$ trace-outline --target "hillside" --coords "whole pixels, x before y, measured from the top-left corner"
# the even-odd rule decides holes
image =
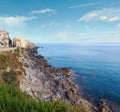
[[[14,53],[8,52],[0,52],[0,82],[3,83],[3,82],[10,83],[16,83],[22,81],[22,78],[25,73],[24,69],[22,68],[22,64],[18,61],[17,57],[19,56],[19,52],[17,49]]]
[[[18,51],[14,51],[16,52],[13,54],[10,52],[0,52],[0,87],[0,111],[3,112],[38,112],[61,112],[65,111],[65,112],[69,111],[76,112],[81,112],[81,109],[77,108],[78,107],[71,106],[61,102],[62,101],[55,101],[51,102],[47,101],[37,101],[35,100],[24,92],[21,91],[19,87],[19,85],[22,81],[23,77],[25,74],[25,72],[23,68],[22,69],[22,65],[18,60]]]
[[[10,52],[0,52],[0,91],[0,108],[2,112],[13,112],[104,112],[111,112],[107,106],[103,103],[100,104],[100,108],[93,106],[89,101],[85,100],[78,96],[78,87],[73,81],[71,72],[69,68],[60,68],[62,69],[55,68],[48,64],[46,60],[41,56],[37,56],[37,49],[35,46],[34,48],[17,50],[14,53]],[[11,105],[13,104],[14,106]]]

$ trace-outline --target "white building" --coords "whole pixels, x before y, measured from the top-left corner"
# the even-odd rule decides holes
[[[24,38],[20,37],[15,37],[13,40],[13,46],[15,47],[26,48],[26,40]]]
[[[5,31],[1,30],[0,31],[0,48],[5,48],[10,47],[11,41],[9,37],[9,33]]]

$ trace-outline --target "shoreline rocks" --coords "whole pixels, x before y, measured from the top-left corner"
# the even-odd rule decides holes
[[[78,94],[78,85],[76,85],[73,81],[73,79],[71,71],[69,68],[55,68],[48,64],[47,60],[45,60],[43,56],[39,55],[37,55],[37,47],[33,47],[35,48],[28,49],[23,52],[19,58],[19,61],[23,64],[23,68],[25,69],[26,74],[23,79],[24,80],[20,83],[20,87],[22,91],[25,91],[34,98],[44,100],[50,100],[50,101],[59,99],[65,102],[73,105],[78,106],[85,109],[89,112],[112,112],[110,111],[102,111],[91,103],[86,100],[82,99]]]

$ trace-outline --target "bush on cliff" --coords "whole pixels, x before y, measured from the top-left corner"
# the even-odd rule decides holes
[[[17,56],[19,55],[17,50],[15,54],[14,54],[10,52],[0,52],[0,72],[2,70],[6,70],[7,67],[10,67],[10,69],[16,69],[14,68],[18,67],[22,69],[22,64],[18,61]]]
[[[8,72],[4,71],[2,75],[2,78],[7,85],[18,85],[17,76],[17,72],[13,70],[11,70]]]
[[[14,51],[14,55],[17,57],[21,56],[20,55],[20,53],[19,49],[17,49]]]

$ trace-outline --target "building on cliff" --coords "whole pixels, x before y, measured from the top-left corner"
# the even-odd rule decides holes
[[[23,48],[32,48],[36,46],[31,42],[27,40],[23,39],[25,38],[19,37],[15,37],[13,40],[13,45],[14,47]]]
[[[26,40],[24,38],[20,37],[15,37],[13,40],[13,46],[16,47],[22,48],[26,48]]]
[[[25,48],[31,48],[35,47],[35,45],[29,41],[24,39],[25,38],[20,37],[16,37],[11,40],[9,36],[9,33],[3,30],[0,30],[0,48],[7,48],[12,47]]]
[[[9,33],[5,31],[1,30],[0,31],[0,48],[7,48],[12,46],[12,42],[9,36]]]

